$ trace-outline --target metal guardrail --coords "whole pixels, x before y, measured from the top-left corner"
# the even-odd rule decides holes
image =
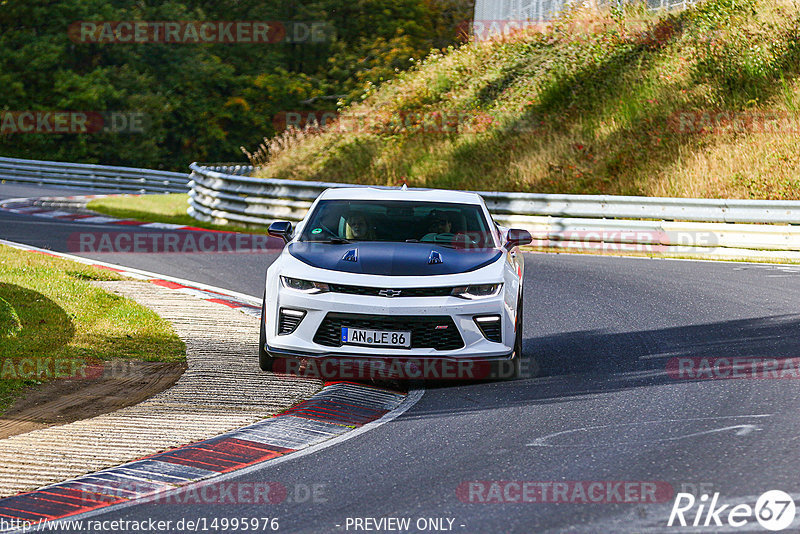
[[[312,203],[323,190],[333,187],[345,187],[349,184],[282,180],[270,180],[250,177],[252,166],[203,166],[192,162],[189,186],[189,214],[198,219],[208,222],[234,223],[258,226],[263,226],[276,219],[297,221],[301,220]]]
[[[554,195],[508,192],[477,192],[483,196],[495,220],[502,225],[529,229],[542,247],[557,248],[601,248],[586,244],[615,244],[622,251],[627,244],[670,251],[747,250],[779,251],[800,260],[800,225],[800,209],[800,201],[727,200],[584,195]],[[189,193],[188,213],[199,220],[262,227],[275,220],[301,220],[312,203],[323,190],[333,187],[354,187],[350,184],[251,178],[252,167],[244,165],[202,165],[192,162],[190,177],[180,173],[121,167],[27,160],[0,157],[0,180],[15,182],[84,187],[142,193]]]
[[[102,165],[30,160],[14,158],[0,157],[0,181],[92,188],[137,193],[187,193],[189,177],[184,173]]]
[[[562,217],[610,218],[631,219],[650,219],[680,221],[742,223],[777,223],[800,224],[800,201],[782,201],[672,198],[598,195],[553,195],[522,193],[480,192],[492,213],[507,215],[544,215]]]
[[[595,195],[555,195],[507,192],[478,192],[485,200],[496,221],[502,225],[526,228],[546,247],[568,248],[589,242],[646,245],[664,248],[676,247],[696,253],[701,249],[735,248],[780,251],[800,251],[800,227],[786,226],[800,223],[800,201],[690,199]],[[252,166],[204,166],[193,162],[190,186],[189,214],[203,221],[263,226],[276,219],[300,221],[318,194],[330,187],[353,187],[348,184],[282,180],[270,180],[250,177]]]
[[[492,214],[500,218],[522,221],[525,216],[543,216],[565,218],[611,219],[651,219],[661,221],[683,221],[729,223],[767,223],[800,224],[800,201],[747,200],[743,199],[699,199],[598,195],[566,195],[508,192],[480,192]],[[313,200],[325,189],[333,187],[354,187],[349,184],[304,181],[270,180],[250,177],[252,166],[203,166],[193,162],[190,186],[191,205],[197,212],[212,216],[211,211],[216,210],[223,219],[249,221],[258,224],[264,224],[278,216],[292,220],[300,220]]]

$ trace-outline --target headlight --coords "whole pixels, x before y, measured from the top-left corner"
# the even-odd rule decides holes
[[[281,276],[281,282],[284,287],[305,293],[314,294],[328,292],[329,290],[328,284]]]
[[[451,295],[457,297],[471,300],[496,296],[502,287],[502,282],[497,284],[486,284],[465,286],[455,287],[452,291]]]

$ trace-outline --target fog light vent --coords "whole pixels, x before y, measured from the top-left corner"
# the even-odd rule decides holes
[[[492,315],[490,316],[478,316],[474,317],[474,320],[478,326],[485,338],[491,341],[499,343],[502,341],[501,317],[498,315]]]
[[[305,311],[281,308],[279,314],[278,335],[287,335],[293,333],[297,328],[305,316],[306,315]]]

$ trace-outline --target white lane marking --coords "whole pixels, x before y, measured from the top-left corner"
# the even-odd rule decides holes
[[[554,445],[546,442],[554,438],[570,434],[615,428],[668,423],[679,423],[697,421],[709,421],[727,419],[756,418],[770,418],[774,414],[755,414],[751,415],[709,417],[678,419],[669,419],[650,421],[583,427],[552,433],[535,439],[525,446],[530,447],[583,447],[588,445],[582,444],[562,444]],[[750,424],[741,424],[686,434],[674,437],[615,442],[620,444],[653,443],[667,441],[673,441],[703,435],[728,431],[738,429],[734,435],[743,436],[762,429],[756,425]]]
[[[102,216],[94,216],[86,218],[79,220],[83,224],[89,223],[92,224],[98,224],[109,223],[119,221],[119,219]]]
[[[358,428],[322,442],[294,452],[241,469],[177,488],[158,494],[158,498],[168,500],[170,496],[184,492],[191,488],[194,492],[201,488],[247,474],[308,455],[338,444],[390,422],[404,413],[422,399],[425,390],[421,388],[409,391],[402,403],[396,408],[381,417]],[[65,522],[86,519],[110,512],[114,512],[148,502],[148,496],[141,499],[129,501],[70,516],[50,523],[52,529]]]
[[[183,225],[168,223],[146,223],[139,226],[142,228],[148,228],[169,229],[177,229],[186,228],[188,225]]]
[[[6,204],[19,203],[24,203],[39,197],[20,197],[16,198],[0,199],[0,209],[9,210],[12,208],[6,208]]]
[[[67,217],[75,215],[75,212],[61,211],[50,211],[45,213],[37,214],[38,216],[42,216],[48,218],[56,218]]]
[[[753,267],[761,269],[772,270],[776,270],[788,272],[800,272],[795,265],[786,265],[780,264],[770,265],[766,265],[754,264],[756,265],[748,266],[746,265],[742,267],[735,268],[734,271],[741,271],[748,270]]]

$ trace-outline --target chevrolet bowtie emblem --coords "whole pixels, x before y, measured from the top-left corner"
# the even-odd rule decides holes
[[[428,264],[442,264],[443,260],[440,252],[433,250],[430,254],[428,260]]]
[[[383,289],[378,292],[380,296],[392,298],[393,297],[399,296],[402,292],[399,290],[387,289]]]

